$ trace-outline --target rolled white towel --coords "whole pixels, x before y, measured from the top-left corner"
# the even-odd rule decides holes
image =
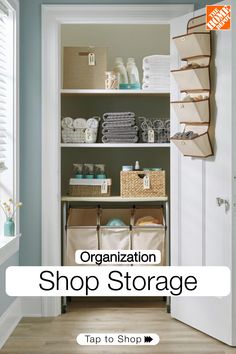
[[[88,128],[97,129],[99,124],[100,117],[96,117],[98,116],[90,118],[89,118],[86,123],[86,127]]]
[[[64,128],[69,128],[73,129],[73,118],[69,117],[64,117],[66,118],[63,118],[61,124],[63,129]]]
[[[76,118],[75,120],[74,118],[74,123],[73,125],[75,129],[86,129],[87,125],[87,122],[85,118]]]

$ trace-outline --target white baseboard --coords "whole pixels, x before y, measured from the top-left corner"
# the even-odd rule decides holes
[[[24,317],[41,317],[42,315],[42,298],[40,297],[21,297],[21,301],[22,315]]]
[[[21,303],[19,298],[17,298],[8,308],[2,315],[0,318],[0,329],[1,327],[0,336],[0,349],[1,349],[21,319],[22,317],[21,307]]]

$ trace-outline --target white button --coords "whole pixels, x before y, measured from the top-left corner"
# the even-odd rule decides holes
[[[154,333],[82,333],[77,336],[77,343],[80,345],[117,345],[156,345],[159,343],[160,339],[158,335]]]

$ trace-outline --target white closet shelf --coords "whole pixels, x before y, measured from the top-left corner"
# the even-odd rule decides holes
[[[120,196],[100,197],[76,197],[66,196],[62,196],[61,199],[62,202],[95,202],[99,203],[108,202],[164,202],[168,201],[168,197],[146,197],[128,198],[124,198]]]
[[[170,143],[118,143],[105,143],[107,144],[101,143],[95,143],[91,144],[83,143],[79,144],[73,143],[61,143],[61,147],[64,148],[90,148],[141,148],[139,147],[146,148],[168,148],[170,147]]]
[[[94,89],[61,89],[61,94],[66,95],[169,95],[170,93],[169,91],[163,90],[144,90],[140,89],[134,90],[128,89],[130,90],[118,90]]]

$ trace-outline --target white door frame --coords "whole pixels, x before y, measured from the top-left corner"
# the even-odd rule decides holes
[[[60,59],[61,53],[61,40],[60,36],[61,24],[169,24],[171,19],[193,11],[193,5],[189,4],[173,5],[58,5],[42,5],[42,230],[42,265],[61,265],[61,241],[59,236],[61,232],[61,219],[60,164],[60,126],[59,122],[60,112],[61,63]],[[56,298],[46,297],[42,299],[42,316],[58,316],[61,312],[61,301],[59,297]]]

